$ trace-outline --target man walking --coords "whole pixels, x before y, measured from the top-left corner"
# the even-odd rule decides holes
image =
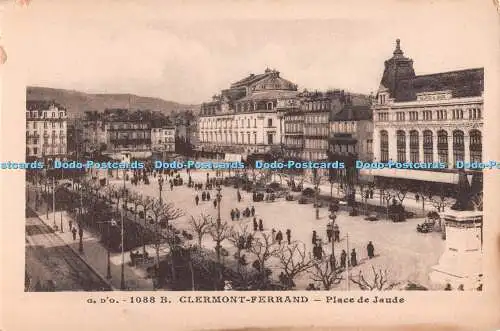
[[[288,244],[291,244],[291,231],[292,230],[288,229],[286,231],[287,240]]]
[[[372,259],[374,256],[374,244],[373,246],[372,241],[369,241],[368,245],[367,246],[367,252],[369,259]]]
[[[327,223],[326,229],[327,239],[328,237],[328,242],[331,242],[332,241],[333,231],[333,226],[332,222],[328,222],[330,223]]]

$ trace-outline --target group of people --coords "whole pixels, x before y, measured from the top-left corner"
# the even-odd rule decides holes
[[[232,209],[231,209],[230,213],[231,221],[239,221],[241,216],[246,217],[254,217],[255,215],[255,207],[253,206],[250,207],[252,208],[246,207],[241,213],[240,210],[238,208]]]
[[[273,242],[278,242],[279,246],[280,245],[283,240],[283,234],[281,230],[276,231],[273,227],[272,232],[272,236]],[[289,229],[287,229],[285,233],[286,233],[287,240],[288,244],[291,244],[291,230]]]
[[[201,195],[202,198],[200,199],[203,201],[210,201],[211,199],[210,192],[207,191],[203,191]],[[195,204],[198,205],[200,200],[198,193],[195,197]],[[218,206],[217,205],[217,200],[214,200],[214,207]]]

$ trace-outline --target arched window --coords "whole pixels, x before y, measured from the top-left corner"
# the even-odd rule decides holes
[[[473,162],[482,162],[482,135],[480,131],[478,130],[472,130],[469,132],[470,140],[469,146],[470,154],[470,161]]]
[[[383,130],[380,133],[380,161],[383,162],[388,162],[389,160],[389,142],[388,135],[387,131]]]
[[[442,130],[441,130],[437,132],[438,144],[438,152],[439,162],[445,163],[447,166],[448,162],[448,135],[446,131]]]
[[[464,135],[463,131],[459,130],[455,130],[454,132],[453,130],[453,155],[454,161],[453,159],[454,164],[458,161],[464,161],[465,146],[464,145]]]
[[[423,140],[424,158],[424,162],[432,163],[433,161],[433,135],[432,131],[428,130],[427,130],[423,132]]]
[[[397,149],[397,161],[400,162],[406,162],[406,139],[405,132],[401,130],[396,131]]]
[[[419,135],[418,131],[414,130],[413,130],[411,131],[410,132],[410,161],[414,163],[420,162],[419,159]]]

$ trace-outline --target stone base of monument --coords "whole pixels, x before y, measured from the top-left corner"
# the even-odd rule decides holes
[[[483,216],[481,211],[459,211],[450,210],[440,214],[445,223],[446,239],[446,248],[437,265],[432,268],[433,269],[429,276],[431,281],[436,284],[443,284],[443,290],[447,283],[455,290],[462,285],[464,290],[473,290],[477,289],[482,272],[482,222]]]

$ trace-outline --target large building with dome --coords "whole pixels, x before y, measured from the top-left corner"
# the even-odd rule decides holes
[[[220,94],[214,95],[211,102],[202,103],[198,125],[199,141],[198,150],[199,154],[209,156],[231,154],[240,155],[244,158],[251,154],[262,154],[281,149],[281,123],[277,110],[278,103],[282,100],[293,98],[298,94],[297,85],[281,77],[279,71],[267,69],[261,74],[252,74],[230,85],[229,89],[222,90]]]
[[[384,71],[378,91],[376,99],[372,105],[374,128],[373,142],[374,160],[380,162],[441,162],[445,164],[445,169],[425,170],[384,169],[371,172],[378,177],[387,178],[398,178],[414,181],[425,181],[430,183],[451,184],[457,182],[457,170],[455,166],[457,161],[478,162],[482,161],[483,114],[484,68],[477,68],[422,75],[416,75],[413,65],[413,60],[404,55],[398,38],[392,57],[386,61]]]

